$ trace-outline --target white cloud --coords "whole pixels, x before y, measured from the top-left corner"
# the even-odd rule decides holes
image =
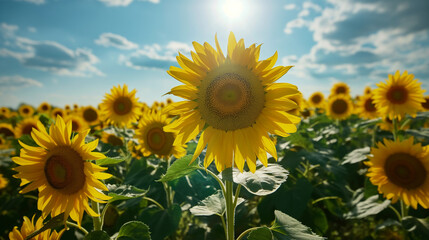
[[[145,69],[159,69],[164,70],[168,69],[171,65],[177,65],[176,58],[179,51],[185,55],[189,55],[192,47],[184,43],[172,41],[164,46],[158,44],[146,45],[142,48],[136,51],[128,56],[122,55],[119,58],[119,62],[127,66],[138,70]]]
[[[296,4],[288,4],[284,6],[284,9],[287,10],[292,10],[296,8]]]
[[[95,40],[95,43],[106,47],[115,47],[121,49],[128,50],[138,48],[138,45],[128,40],[124,37],[116,34],[110,33],[102,33],[99,38]]]
[[[38,30],[34,27],[28,27],[28,31],[32,33],[38,32],[36,31]]]
[[[29,87],[41,87],[44,85],[38,81],[35,80],[30,78],[26,78],[18,75],[13,75],[15,76],[0,76],[0,87],[3,89],[7,89],[12,90],[20,88]]]
[[[3,22],[3,23],[0,24],[0,32],[2,36],[7,37],[12,37],[16,34],[14,33],[20,28],[16,25],[14,25],[8,24]]]
[[[21,1],[35,4],[39,5],[44,4],[47,2],[44,0],[15,0],[17,1]]]
[[[107,6],[112,7],[125,7],[131,4],[134,0],[97,0],[103,3]],[[157,4],[161,1],[159,0],[140,0],[138,1],[146,2],[150,2],[156,4]]]
[[[0,49],[0,57],[11,57],[17,59],[22,65],[33,68],[39,69],[39,70],[52,72],[59,75],[63,75],[85,77],[94,75],[103,76],[104,74],[93,65],[99,62],[99,60],[89,49],[78,48],[75,50],[70,49],[56,42],[50,41],[37,41],[20,37],[16,37],[14,40],[15,48],[19,48],[21,51],[12,50],[4,48]]]
[[[337,81],[345,81],[356,86],[380,81],[397,70],[403,71],[407,70],[415,74],[417,78],[429,80],[429,57],[429,18],[427,11],[429,7],[429,2],[425,0],[414,0],[410,2],[404,2],[400,0],[382,0],[378,1],[362,0],[326,0],[329,4],[322,10],[320,6],[307,2],[302,4],[302,10],[295,19],[288,22],[284,30],[286,34],[293,34],[294,28],[307,28],[313,35],[313,39],[316,43],[309,52],[295,59],[295,56],[288,56],[283,58],[284,64],[292,62],[296,65],[291,73],[292,76],[309,79],[307,81],[326,81],[330,83]],[[306,10],[312,10],[314,14],[307,14]]]

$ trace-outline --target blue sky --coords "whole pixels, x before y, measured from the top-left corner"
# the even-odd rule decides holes
[[[126,83],[131,89],[135,88],[141,101],[149,103],[165,100],[168,96],[161,96],[180,83],[166,73],[170,65],[176,65],[175,57],[179,51],[186,55],[192,51],[192,41],[214,43],[214,35],[217,34],[225,53],[229,32],[233,31],[237,38],[244,38],[246,45],[262,43],[261,58],[267,58],[277,51],[279,55],[278,65],[295,65],[280,81],[294,83],[307,98],[313,91],[321,91],[328,95],[331,85],[342,80],[350,85],[353,95],[360,94],[366,85],[375,87],[375,83],[382,81],[397,70],[411,72],[419,79],[425,89],[429,89],[429,0],[399,0],[294,0],[243,0],[239,1],[163,0],[1,0],[0,5],[0,105],[16,108],[21,102],[38,106],[43,100],[62,108],[65,104],[97,105],[112,86]]]

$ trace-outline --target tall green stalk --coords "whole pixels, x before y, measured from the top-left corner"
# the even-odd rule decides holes
[[[227,235],[227,240],[234,240],[235,237],[234,232],[234,218],[235,212],[234,199],[233,186],[233,182],[226,180],[225,183],[226,188],[225,197],[226,205]]]
[[[101,231],[102,229],[102,222],[100,214],[99,205],[99,203],[95,201],[91,200],[91,207],[94,211],[94,212],[98,214],[98,216],[94,217],[93,216],[93,221],[94,231]]]

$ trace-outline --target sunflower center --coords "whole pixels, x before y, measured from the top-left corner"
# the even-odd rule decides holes
[[[107,138],[107,142],[112,145],[115,146],[122,146],[123,144],[122,140],[116,136],[114,135],[109,135]]]
[[[408,97],[408,93],[406,89],[402,86],[394,86],[389,89],[387,93],[387,97],[389,101],[395,104],[402,104],[406,102]]]
[[[81,127],[79,122],[73,119],[72,122],[72,131],[79,131],[80,127]]]
[[[407,189],[412,189],[416,188],[420,186],[425,182],[427,173],[423,165],[420,160],[413,156],[406,153],[396,153],[389,156],[386,160],[384,168],[387,176],[391,182],[395,183],[394,184]]]
[[[23,111],[23,113],[28,114],[30,110],[28,108],[24,108]]]
[[[63,147],[58,147],[52,150],[46,161],[44,171],[47,181],[51,187],[60,191],[65,194],[72,194],[77,192],[83,188],[86,178],[84,171],[84,162],[81,156],[74,150],[67,146],[61,146]]]
[[[95,109],[90,108],[86,109],[83,113],[83,116],[86,121],[89,122],[93,122],[97,120],[98,119],[98,115],[96,111],[94,110]]]
[[[342,99],[338,99],[333,102],[331,107],[332,111],[336,114],[343,114],[347,112],[348,108],[348,106],[346,102]]]
[[[316,95],[312,97],[312,102],[316,104],[320,103],[322,99],[320,95]]]
[[[26,134],[30,135],[33,128],[37,128],[36,125],[30,124],[28,124],[24,126],[22,130],[22,134]]]
[[[422,103],[422,107],[427,110],[429,110],[429,97],[426,97],[425,100],[426,101]]]
[[[366,111],[369,112],[374,112],[376,111],[375,104],[374,106],[372,98],[368,98],[365,102],[364,106]]]
[[[257,76],[245,67],[237,65],[226,64],[209,73],[202,81],[199,91],[198,103],[202,118],[211,126],[217,129],[228,131],[248,127],[254,123],[264,107],[265,100],[264,89],[260,81]]]
[[[53,115],[56,117],[58,115],[62,117],[64,117],[62,112],[60,111],[55,111]]]
[[[132,101],[127,97],[119,97],[114,101],[113,106],[114,112],[119,115],[125,115],[131,112],[132,108]]]
[[[42,105],[42,109],[43,111],[47,111],[48,110],[48,106],[46,105]]]
[[[337,94],[345,94],[346,92],[346,88],[342,86],[341,86],[337,88],[336,91]]]
[[[166,134],[162,129],[162,128],[157,127],[149,130],[147,134],[147,142],[150,148],[154,150],[160,150],[165,146],[166,142]]]
[[[14,133],[9,129],[5,127],[1,127],[0,130],[0,136],[2,133],[5,137],[14,136]]]

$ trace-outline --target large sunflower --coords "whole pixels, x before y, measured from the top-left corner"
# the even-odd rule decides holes
[[[51,108],[52,108],[50,104],[46,102],[42,102],[37,109],[38,112],[40,113],[49,114],[51,110]]]
[[[378,191],[384,195],[387,199],[391,199],[394,204],[398,199],[402,199],[406,205],[411,205],[415,210],[418,203],[425,208],[429,208],[429,147],[422,147],[420,143],[413,144],[414,139],[410,138],[403,141],[391,141],[384,138],[384,144],[380,142],[377,145],[378,148],[372,148],[371,153],[373,156],[369,157],[370,161],[365,163],[370,167],[367,174],[373,184],[378,186]]]
[[[24,216],[24,221],[22,225],[20,231],[16,225],[13,229],[8,235],[10,240],[21,240],[26,239],[27,235],[28,236],[35,231],[41,229],[43,226],[43,218],[39,217],[35,224],[35,221],[34,223],[35,216],[34,214],[31,220],[28,217]],[[55,230],[51,231],[51,229],[48,229],[39,234],[32,238],[30,239],[35,240],[59,240],[65,230],[66,229],[62,229],[59,233]]]
[[[35,111],[33,107],[29,105],[25,104],[24,104],[20,106],[18,110],[19,114],[23,117],[31,117],[34,113]]]
[[[351,100],[349,95],[339,94],[335,95],[330,98],[329,98],[327,106],[327,115],[334,119],[344,120],[345,119],[349,117],[353,112],[353,104]]]
[[[0,136],[4,135],[2,136],[6,138],[9,137],[15,137],[15,132],[12,125],[8,123],[0,123]]]
[[[111,175],[103,172],[106,168],[98,166],[89,161],[105,158],[102,153],[92,151],[98,146],[98,140],[85,144],[84,140],[90,129],[81,132],[70,139],[72,134],[72,122],[65,123],[62,117],[58,116],[55,125],[52,124],[48,133],[40,120],[37,124],[39,130],[33,129],[31,135],[34,140],[40,147],[33,147],[20,142],[22,148],[20,152],[20,157],[14,157],[13,161],[19,165],[22,165],[13,169],[19,173],[13,176],[21,179],[21,186],[29,184],[19,192],[26,193],[33,190],[38,189],[39,193],[38,204],[38,209],[46,216],[50,213],[52,217],[64,212],[65,219],[70,217],[80,225],[84,210],[92,216],[97,216],[88,203],[88,198],[98,202],[102,202],[111,198],[102,193],[96,189],[109,190],[97,179],[108,179]]]
[[[374,103],[380,116],[388,116],[392,119],[397,118],[400,120],[407,114],[415,117],[417,111],[421,109],[421,105],[424,101],[423,93],[426,91],[421,88],[421,84],[415,79],[413,74],[409,74],[405,70],[401,76],[399,70],[393,75],[389,74],[385,84],[383,81],[377,84],[378,88],[373,90],[374,94]]]
[[[367,94],[366,94],[360,97],[357,106],[357,112],[360,116],[361,117],[365,119],[373,119],[378,117],[377,110],[374,103],[373,102],[373,94],[369,94],[371,93]]]
[[[324,103],[324,96],[322,92],[314,92],[310,97],[308,101],[309,102],[311,106],[318,108],[323,107]]]
[[[285,112],[297,108],[297,104],[287,97],[298,93],[297,87],[288,83],[274,83],[288,71],[292,66],[280,66],[273,68],[277,58],[277,52],[271,57],[265,60],[259,61],[259,54],[261,45],[252,45],[246,49],[243,38],[237,42],[233,33],[230,33],[228,43],[227,57],[225,57],[216,38],[216,50],[207,43],[201,44],[193,42],[196,52],[191,52],[192,60],[179,53],[177,60],[182,68],[170,67],[169,74],[184,84],[171,89],[170,93],[188,100],[173,103],[167,106],[165,111],[173,109],[170,114],[181,114],[180,118],[164,128],[165,131],[178,131],[178,136],[175,141],[175,145],[183,144],[196,137],[202,131],[193,159],[197,158],[204,148],[208,145],[204,164],[206,168],[214,159],[218,172],[235,165],[242,171],[246,160],[250,170],[254,172],[256,168],[256,158],[260,159],[263,164],[267,165],[267,152],[277,159],[275,146],[270,138],[269,133],[285,136],[296,131],[296,124],[300,122],[300,118]]]
[[[146,156],[153,154],[157,155],[158,157],[167,158],[173,154],[178,159],[186,154],[183,144],[179,145],[173,145],[174,141],[178,134],[171,132],[164,132],[163,127],[167,125],[171,122],[171,118],[168,118],[166,114],[161,113],[161,111],[150,111],[143,115],[139,122],[138,128],[136,132],[135,136],[140,144],[136,147],[139,150]]]
[[[350,93],[350,89],[348,85],[346,83],[342,82],[338,82],[333,85],[331,89],[331,96],[334,96],[340,94],[349,95]]]
[[[128,92],[128,88],[126,84],[122,87],[119,84],[116,88],[115,85],[111,90],[111,94],[106,93],[105,97],[102,104],[100,105],[102,114],[104,118],[108,124],[112,123],[120,126],[124,126],[129,124],[129,123],[137,121],[139,115],[141,110],[141,103],[138,102],[138,98],[135,97],[136,91],[134,88],[131,92]]]

